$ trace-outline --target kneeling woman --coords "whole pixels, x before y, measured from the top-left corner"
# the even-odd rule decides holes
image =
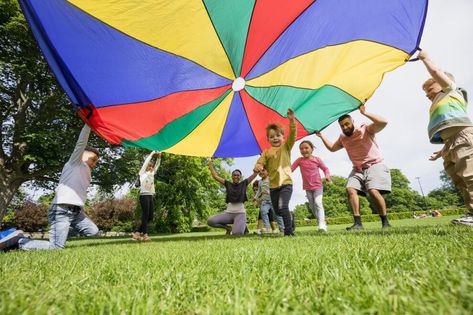
[[[258,174],[254,173],[249,177],[241,182],[241,170],[234,170],[232,173],[232,182],[224,179],[217,174],[214,167],[211,159],[209,159],[208,164],[212,177],[226,187],[226,199],[227,207],[224,213],[215,215],[210,217],[207,222],[209,226],[217,228],[222,228],[226,230],[227,234],[242,235],[245,233],[246,223],[246,211],[244,207],[244,203],[247,199],[246,191],[249,184]],[[229,223],[234,226],[230,228]]]

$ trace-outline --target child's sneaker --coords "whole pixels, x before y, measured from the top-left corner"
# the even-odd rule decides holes
[[[136,241],[140,241],[141,240],[141,236],[139,232],[133,232],[132,235],[132,240]]]
[[[258,235],[262,234],[262,233],[261,229],[255,229],[257,230],[253,233]]]
[[[23,232],[22,230],[10,229],[0,233],[2,237],[0,240],[0,250],[6,251],[9,250],[13,249],[18,248],[18,241],[22,238],[24,237]]]
[[[451,222],[454,224],[464,225],[473,226],[473,214],[467,214],[459,218],[452,220]]]

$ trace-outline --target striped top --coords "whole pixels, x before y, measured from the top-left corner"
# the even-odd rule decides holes
[[[266,201],[270,201],[270,192],[269,177],[264,178],[266,179],[261,179],[258,183],[258,188],[257,192],[255,196],[255,199],[262,202]]]
[[[431,143],[444,143],[444,139],[440,138],[440,132],[452,127],[464,127],[473,126],[467,112],[467,104],[461,92],[457,90],[455,83],[454,83],[449,87],[444,89],[435,96],[429,111],[430,116],[428,128],[428,134]]]

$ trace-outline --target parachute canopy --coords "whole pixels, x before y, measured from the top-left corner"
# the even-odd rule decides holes
[[[403,65],[418,47],[426,15],[427,0],[320,0],[316,1],[258,0],[151,0],[129,1],[107,0],[20,0],[23,11],[48,62],[61,85],[89,125],[110,143],[141,147],[184,155],[230,157],[250,156],[258,154],[269,145],[266,139],[265,127],[270,121],[287,125],[286,113],[289,107],[295,109],[299,138],[324,128],[343,114],[353,111],[373,94],[385,73]]]

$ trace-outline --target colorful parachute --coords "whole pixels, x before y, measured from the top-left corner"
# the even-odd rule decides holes
[[[380,83],[384,74],[402,65],[418,48],[427,10],[427,0],[320,0],[316,1],[298,0],[151,0],[129,1],[107,0],[20,0],[20,4],[48,62],[63,88],[91,126],[110,143],[142,147],[184,155],[230,157],[255,155],[268,146],[264,128],[270,121],[287,124],[286,113],[289,106],[296,111],[299,138],[324,128],[341,115],[352,111],[371,96]]]

